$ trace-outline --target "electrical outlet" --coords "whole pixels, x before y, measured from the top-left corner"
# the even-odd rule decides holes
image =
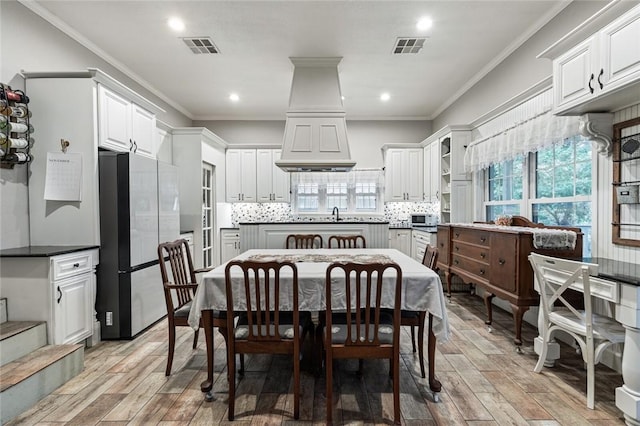
[[[106,325],[108,326],[112,326],[113,324],[113,314],[111,311],[107,311],[109,312],[106,312]]]

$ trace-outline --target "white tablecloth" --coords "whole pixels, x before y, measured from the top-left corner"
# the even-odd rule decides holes
[[[311,250],[291,249],[258,249],[245,251],[233,260],[244,260],[252,256],[263,255],[295,255],[310,254],[343,256],[347,254],[360,255],[385,255],[400,266],[403,275],[401,308],[406,310],[427,311],[434,316],[433,330],[440,341],[446,341],[449,336],[449,324],[441,280],[437,274],[412,258],[394,249],[315,249]],[[303,262],[297,262],[299,293],[299,310],[304,311],[320,311],[325,309],[325,278],[328,262]],[[201,311],[206,309],[226,310],[225,271],[226,263],[202,275],[201,282],[196,292],[189,318],[189,324],[197,329],[201,315]],[[291,310],[292,302],[292,295],[283,291],[280,302],[282,310]],[[338,300],[334,298],[332,302],[332,310],[345,309],[346,298]],[[286,289],[291,287],[282,284],[291,276],[288,267],[282,271],[281,286]],[[242,310],[246,308],[244,298],[238,298],[234,303],[234,310]],[[392,294],[383,295],[383,301],[388,301],[384,307],[392,308],[393,301]],[[238,270],[238,277],[233,279],[233,285],[240,289],[244,287]],[[245,294],[243,290],[234,293]]]

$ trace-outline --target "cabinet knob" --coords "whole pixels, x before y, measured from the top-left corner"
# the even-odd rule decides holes
[[[73,266],[73,268],[78,268],[80,266],[79,263],[74,263]]]
[[[460,262],[456,259],[455,261],[454,259],[454,264],[458,265],[459,263]]]
[[[597,80],[600,88],[602,91],[603,87],[604,87],[602,82],[601,79],[604,74],[604,70],[602,67],[601,69]]]
[[[461,235],[457,232],[455,234],[456,239],[457,238]]]
[[[459,247],[457,246],[455,246],[455,250],[458,251],[459,251]]]
[[[506,260],[504,259],[499,259],[498,263],[501,265],[504,265],[506,262]]]
[[[480,275],[484,275],[485,274],[485,270],[483,269],[482,268],[479,272]]]
[[[487,258],[486,257],[486,253],[480,253],[480,257],[483,259]]]
[[[593,73],[592,73],[589,80],[588,85],[591,94],[593,94],[594,93],[594,89],[592,85],[592,83],[595,77]]]

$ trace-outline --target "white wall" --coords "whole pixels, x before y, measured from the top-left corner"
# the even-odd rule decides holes
[[[355,168],[383,168],[383,162],[381,146],[387,143],[419,143],[432,133],[431,123],[427,121],[412,120],[406,121],[399,120],[377,121],[371,121],[347,120],[347,130],[350,149],[352,157],[357,163]],[[281,121],[194,121],[194,126],[207,128],[222,138],[230,145],[238,144],[281,145],[284,133],[285,120]]]
[[[447,125],[460,124],[467,124],[548,77],[553,73],[550,59],[537,59],[536,56],[606,5],[609,1],[574,1],[536,33],[514,52],[456,101],[433,120],[433,129],[439,129]]]
[[[8,84],[15,89],[24,89],[24,81],[19,74],[21,70],[32,71],[72,71],[85,70],[90,67],[98,68],[115,78],[166,110],[157,117],[172,126],[191,126],[191,120],[160,99],[86,48],[14,0],[0,0],[0,81]],[[29,245],[28,208],[28,166],[18,165],[12,170],[0,169],[0,249],[19,247]],[[32,121],[34,127],[38,127],[38,116],[33,116]]]

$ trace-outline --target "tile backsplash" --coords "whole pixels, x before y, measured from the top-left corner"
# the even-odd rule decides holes
[[[300,220],[299,216],[293,214],[289,203],[233,203],[231,206],[231,218],[232,226],[236,226],[242,222],[283,222]],[[363,218],[360,214],[358,217],[359,220],[367,219],[388,221],[392,226],[410,222],[410,215],[413,213],[429,213],[438,214],[439,208],[438,203],[418,202],[389,202],[384,204],[384,216],[377,216],[369,218]],[[332,220],[332,216],[328,215],[325,217],[313,217],[317,220]],[[345,214],[342,218],[349,221],[349,216]]]

